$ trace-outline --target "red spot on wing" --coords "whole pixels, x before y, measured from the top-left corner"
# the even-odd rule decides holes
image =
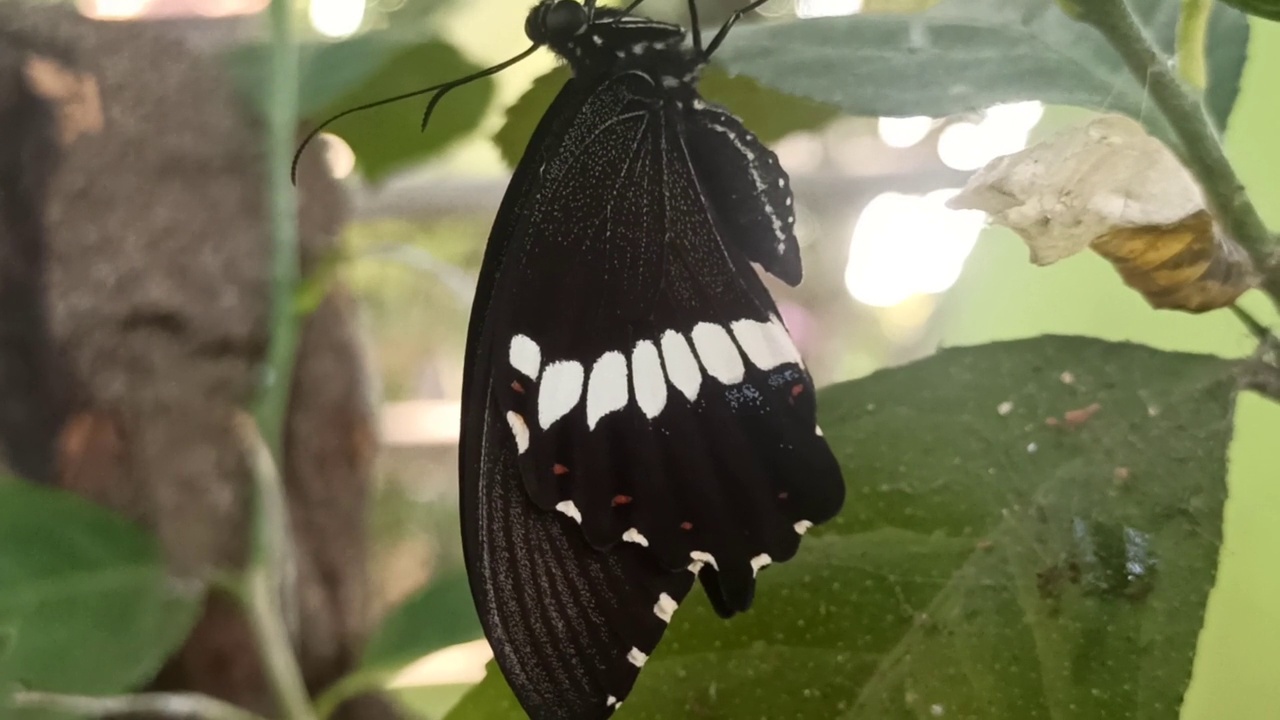
[[[798,383],[791,388],[789,401],[793,403],[798,396],[802,394],[804,390],[804,386],[802,383]]]
[[[633,499],[631,496],[623,495],[620,494],[615,496],[612,500],[612,506],[617,507],[615,506],[625,505],[631,503]]]
[[[782,500],[786,500],[789,496],[789,493],[785,491],[778,493],[778,499]]]
[[[525,390],[518,380],[511,383],[511,389],[517,393],[524,394]]]
[[[553,464],[553,474],[558,476],[567,474],[570,470],[564,465],[559,463]]]
[[[687,521],[682,522],[680,526],[682,530],[687,530],[685,531],[691,530],[693,526],[691,522]]]

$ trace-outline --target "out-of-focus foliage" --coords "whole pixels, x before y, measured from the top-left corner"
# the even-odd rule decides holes
[[[111,513],[66,492],[45,489],[15,480],[0,478],[0,628],[5,636],[4,651],[0,653],[0,687],[8,680],[41,691],[109,694],[131,689],[153,677],[171,652],[183,643],[201,606],[201,588],[184,587],[168,576],[158,548],[149,534]],[[24,711],[23,720],[35,720],[47,715]],[[0,692],[0,716],[12,717],[3,707],[6,697]]]
[[[1276,21],[1280,21],[1280,1],[1276,0],[1223,0],[1224,3],[1250,14]]]

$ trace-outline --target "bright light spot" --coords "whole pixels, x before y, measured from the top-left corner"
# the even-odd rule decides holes
[[[104,20],[114,20],[134,18],[140,15],[149,3],[149,0],[91,0],[81,5],[81,12],[89,17]]]
[[[366,0],[311,0],[309,8],[309,19],[314,29],[323,35],[333,38],[342,38],[354,33],[361,27],[366,9]]]
[[[794,175],[814,172],[820,167],[825,157],[826,151],[822,138],[815,133],[800,132],[791,134],[773,144],[773,148],[779,159],[781,165]]]
[[[918,143],[926,137],[933,127],[934,119],[924,116],[895,118],[891,117],[880,117],[878,123],[878,133],[880,138],[886,145],[896,148],[908,148]]]
[[[123,20],[141,18],[231,17],[258,13],[264,8],[268,0],[76,0],[77,9],[87,17],[100,20]]]
[[[915,295],[941,293],[953,285],[985,222],[985,215],[978,211],[957,211],[946,207],[945,202],[957,193],[957,189],[943,189],[922,196],[887,192],[872,199],[859,218],[853,233],[845,276],[846,287],[855,300],[874,307],[892,307]]]
[[[796,16],[802,18],[848,15],[860,12],[863,5],[863,0],[796,0]]]
[[[356,163],[356,157],[352,148],[339,136],[329,133],[323,133],[317,138],[324,143],[326,161],[332,176],[337,179],[347,178],[353,171]]]
[[[475,684],[485,677],[485,666],[494,656],[487,642],[482,639],[444,648],[428,655],[410,664],[391,678],[388,687],[401,688],[453,684]]]
[[[963,171],[976,170],[997,157],[1017,152],[1026,147],[1028,135],[1043,114],[1043,105],[1036,100],[989,107],[983,119],[977,123],[961,122],[949,126],[939,135],[938,154],[943,163],[954,169]]]

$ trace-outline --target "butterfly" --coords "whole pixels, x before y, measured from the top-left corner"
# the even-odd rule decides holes
[[[526,34],[564,59],[573,72],[542,118],[511,180],[487,242],[466,342],[460,458],[460,504],[464,554],[475,604],[499,668],[531,718],[604,718],[620,707],[681,603],[699,580],[716,612],[725,619],[751,607],[759,571],[795,556],[805,530],[838,514],[845,492],[840,469],[817,424],[814,385],[755,266],[793,286],[802,276],[791,187],[775,155],[730,112],[701,98],[697,90],[698,75],[741,12],[704,49],[699,32],[640,16],[575,0],[543,0],[527,15]]]

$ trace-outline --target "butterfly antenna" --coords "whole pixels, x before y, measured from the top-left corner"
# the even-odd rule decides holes
[[[497,73],[526,58],[538,49],[539,45],[535,44],[516,56],[496,65],[463,78],[367,103],[340,112],[326,119],[306,135],[296,151],[291,164],[291,180],[296,187],[297,181],[297,173],[301,155],[310,142],[314,140],[324,129],[337,120],[351,114],[434,92],[436,93],[429,105],[427,112],[428,116],[443,94],[453,88]],[[423,128],[425,129],[427,117],[423,117]]]
[[[469,83],[498,73],[530,56],[541,46],[537,43],[533,43],[529,48],[517,55],[503,62],[486,69],[432,88],[436,91],[429,102],[422,119],[420,130],[425,131],[432,113],[445,94],[454,89]],[[417,93],[428,92],[424,90]]]
[[[695,50],[700,56],[706,57],[707,55],[703,52],[700,22],[698,14],[696,0],[688,0],[688,11],[690,19],[690,31]]]
[[[747,14],[765,4],[769,0],[756,0],[745,7],[733,13],[720,29],[707,47],[703,55],[704,60],[709,60],[711,56],[718,48],[725,38],[732,27]],[[689,5],[693,4],[691,0]]]

